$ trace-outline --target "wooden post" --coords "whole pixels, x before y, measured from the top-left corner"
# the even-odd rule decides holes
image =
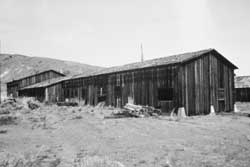
[[[141,42],[141,62],[145,62],[144,61],[143,48],[143,47]]]

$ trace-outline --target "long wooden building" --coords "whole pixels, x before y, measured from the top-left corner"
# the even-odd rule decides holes
[[[235,85],[236,95],[235,95],[237,103],[238,102],[250,102],[250,76],[238,76],[236,77],[235,78]]]
[[[233,111],[234,107],[234,70],[238,68],[214,49],[208,49],[199,51],[165,57],[121,66],[108,68],[90,75],[86,74],[79,75],[55,84],[52,83],[44,87],[45,95],[47,100],[53,102],[66,100],[79,102],[85,104],[95,105],[100,102],[104,102],[108,105],[119,107],[124,106],[127,102],[137,104],[153,106],[167,112],[175,108],[184,107],[187,115],[209,114],[211,105],[212,105],[216,112],[225,111]],[[25,89],[27,92],[29,89]]]
[[[21,97],[35,97],[37,101],[38,100],[42,102],[46,101],[51,102],[55,102],[61,101],[65,100],[61,98],[64,96],[60,94],[62,91],[61,84],[59,84],[63,81],[70,79],[70,77],[66,77],[66,76],[64,77],[58,77],[43,81],[20,89],[18,91],[18,95]]]
[[[53,78],[61,77],[65,76],[65,75],[61,73],[54,70],[47,70],[38,73],[17,79],[7,83],[7,95],[9,96],[18,97],[18,91],[23,88],[34,84],[39,83],[44,81],[49,80]]]

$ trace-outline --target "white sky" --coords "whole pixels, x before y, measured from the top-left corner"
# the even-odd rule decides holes
[[[209,48],[215,48],[227,58],[239,67],[237,74],[242,75],[250,75],[250,0],[0,0],[0,38],[2,45],[2,52],[22,54],[30,56],[47,57],[73,61],[106,67],[134,62],[140,60],[140,43],[143,43],[145,59],[149,59],[171,55],[188,51],[194,51]]]

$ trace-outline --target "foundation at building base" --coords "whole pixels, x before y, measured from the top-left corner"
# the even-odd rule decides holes
[[[238,109],[236,104],[234,104],[234,112],[237,113],[239,112],[239,109]]]
[[[185,108],[184,107],[180,107],[179,109],[178,107],[177,116],[179,118],[186,118],[187,116],[186,115]]]
[[[212,116],[216,115],[215,112],[214,106],[212,104],[210,107],[210,114],[208,115]]]

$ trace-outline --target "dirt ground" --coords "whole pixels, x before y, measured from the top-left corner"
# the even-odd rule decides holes
[[[222,114],[214,116],[202,116],[190,117],[182,119],[172,119],[168,116],[140,118],[105,119],[104,117],[118,109],[111,108],[94,108],[89,106],[81,107],[71,107],[41,106],[40,108],[33,110],[23,108],[10,112],[17,117],[15,123],[0,125],[0,141],[0,162],[5,160],[4,158],[13,156],[17,156],[39,155],[42,151],[47,149],[47,154],[53,154],[53,157],[59,161],[53,166],[66,167],[81,166],[79,161],[87,157],[97,159],[104,161],[111,161],[117,164],[112,166],[141,167],[166,167],[170,166],[177,167],[210,167],[215,166],[250,167],[250,118],[245,114]],[[238,103],[238,108],[242,110],[246,113],[250,110],[249,104]]]

